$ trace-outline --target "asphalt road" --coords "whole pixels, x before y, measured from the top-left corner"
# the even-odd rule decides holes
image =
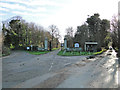
[[[2,73],[2,87],[5,88],[9,88],[16,87],[16,86],[33,78],[42,76],[47,75],[47,74],[53,72],[51,73],[56,72],[66,67],[68,67],[73,64],[74,64],[79,61],[86,59],[86,56],[69,56],[67,57],[63,56],[59,56],[56,54],[60,51],[58,50],[42,55],[32,55],[27,53],[23,51],[17,51],[11,52],[13,53],[9,56],[5,57],[2,58],[2,67],[3,65],[2,70],[3,70]],[[49,74],[48,76],[50,76]]]
[[[76,64],[74,65],[69,70],[70,73],[71,71],[71,75],[67,78],[61,83],[56,87],[59,88],[118,88],[119,83],[120,85],[119,79],[120,81],[119,77],[120,71],[119,73],[118,62],[118,58],[116,57],[116,53],[113,49],[112,51],[108,50],[108,51],[102,54],[95,57],[96,58],[88,59],[86,60],[78,63],[76,66]],[[81,62],[82,63],[84,62],[84,65],[81,66]]]
[[[47,78],[41,82],[36,82],[40,84],[35,85],[34,83],[33,87],[35,88],[118,88],[120,84],[120,79],[118,75],[120,74],[120,68],[118,68],[118,58],[116,57],[116,53],[113,49],[112,51],[108,50],[104,53],[95,57],[96,58],[82,60],[77,62],[77,63],[72,65],[69,67],[65,68],[62,70],[57,73],[59,74],[56,74]],[[33,85],[30,82],[34,81],[38,79],[40,80],[45,77],[40,77],[31,80],[27,82],[22,84],[21,86],[25,87],[25,85],[28,86],[29,84]],[[111,89],[113,90],[115,89]]]

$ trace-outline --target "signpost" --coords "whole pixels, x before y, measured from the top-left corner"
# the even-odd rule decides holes
[[[74,46],[75,48],[79,48],[79,43],[75,43]]]
[[[65,44],[61,43],[61,47],[65,46],[63,45]]]
[[[27,47],[27,50],[30,50],[30,47]]]

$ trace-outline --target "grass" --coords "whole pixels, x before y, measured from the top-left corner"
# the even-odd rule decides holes
[[[88,55],[93,55],[93,52],[65,52],[64,54],[64,51],[60,51],[57,55],[64,56],[75,56]]]
[[[30,54],[37,55],[45,54],[51,51],[26,51]]]
[[[116,46],[115,51],[118,52],[118,48]]]
[[[52,50],[54,51],[55,50],[61,49],[59,48],[53,48]]]
[[[102,54],[104,52],[102,51],[93,53],[95,55]]]
[[[103,49],[99,52],[92,53],[95,55],[97,55],[101,54],[107,50],[105,49]]]
[[[88,55],[96,55],[101,54],[105,51],[107,50],[103,50],[99,52],[65,52],[65,54],[63,50],[61,51],[59,51],[57,55],[64,56],[75,56]]]
[[[45,54],[51,51],[26,51],[30,54],[37,55]],[[53,48],[52,51],[60,49],[58,48]]]

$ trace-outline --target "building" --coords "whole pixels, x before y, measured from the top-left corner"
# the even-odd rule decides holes
[[[98,43],[96,42],[85,42],[84,49],[85,51],[96,52],[97,51],[97,47]]]

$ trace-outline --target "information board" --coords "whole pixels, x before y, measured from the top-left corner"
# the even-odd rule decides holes
[[[78,48],[79,47],[79,43],[76,43],[75,42],[74,47]]]

